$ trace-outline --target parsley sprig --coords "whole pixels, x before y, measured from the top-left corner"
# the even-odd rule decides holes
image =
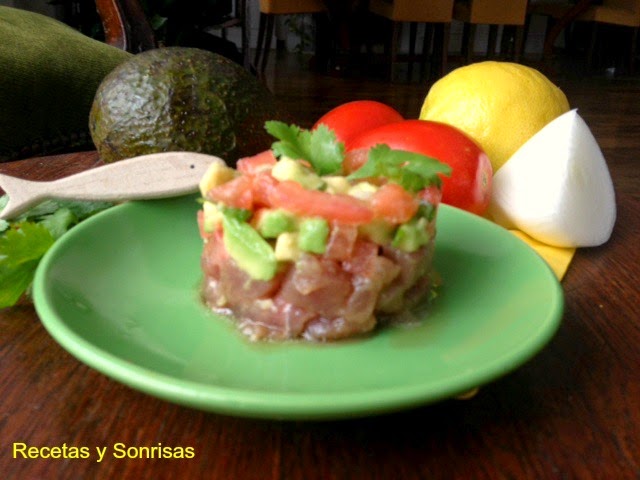
[[[267,132],[277,139],[271,147],[276,157],[285,156],[295,160],[306,160],[319,175],[331,175],[341,173],[344,156],[344,144],[337,141],[335,133],[323,124],[313,130],[305,130],[295,125],[291,125],[278,121],[267,121],[265,125]]]
[[[55,242],[60,237],[72,227],[95,213],[111,206],[111,203],[100,202],[46,201],[28,211],[15,220],[10,221],[0,220],[0,309],[14,305],[30,287],[38,264],[46,252]],[[4,208],[8,201],[8,197],[4,194],[0,199],[0,211]]]
[[[292,159],[307,161],[318,175],[330,175],[342,173],[342,167],[345,156],[345,148],[343,143],[338,141],[334,132],[322,124],[314,130],[305,130],[295,125],[289,125],[279,121],[268,121],[265,125],[266,131],[279,140],[272,144],[272,149],[276,157],[286,156]],[[440,175],[451,175],[451,167],[433,158],[417,153],[401,150],[395,150],[384,144],[380,144],[370,149],[367,161],[361,168],[347,177],[350,180],[384,177],[389,181],[400,184],[405,190],[414,193],[430,185],[441,185]]]
[[[347,177],[349,180],[384,177],[391,181],[400,185],[406,190],[413,193],[417,192],[430,185],[441,185],[441,178],[438,174],[451,175],[451,167],[431,157],[408,151],[394,150],[383,143],[372,148],[369,152],[367,163]]]

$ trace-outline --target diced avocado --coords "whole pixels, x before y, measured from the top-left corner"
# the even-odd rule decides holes
[[[333,194],[347,194],[351,186],[350,182],[345,178],[347,177],[336,175],[338,176],[323,176],[322,178],[326,185],[326,192]]]
[[[430,238],[426,228],[428,221],[424,218],[419,218],[419,219],[411,221],[400,226],[397,230],[392,242],[392,246],[407,252],[413,252],[429,242]]]
[[[358,198],[362,200],[366,200],[370,198],[378,189],[378,187],[368,182],[360,182],[350,188],[347,193],[351,196]]]
[[[245,271],[252,278],[258,280],[269,280],[273,278],[277,270],[277,262],[273,248],[256,230],[247,223],[240,220],[230,215],[224,214],[222,219],[223,225],[223,241],[226,249],[229,254],[235,261],[241,269]]]
[[[358,228],[361,235],[369,238],[370,240],[379,245],[385,245],[391,242],[394,236],[395,227],[391,224],[383,220],[375,220],[370,223],[359,226]]]
[[[223,216],[221,211],[217,205],[206,200],[203,204],[203,211],[204,215],[203,228],[205,232],[211,232],[215,231],[217,227],[222,221]]]
[[[259,219],[256,224],[256,228],[261,235],[266,238],[277,238],[281,233],[294,231],[296,227],[296,218],[286,211],[279,209],[266,209],[261,212]]]
[[[298,243],[298,247],[302,250],[312,253],[321,254],[325,252],[327,245],[327,241],[329,233],[329,225],[326,219],[320,218],[308,218],[301,221],[299,226]]]
[[[307,189],[320,189],[324,187],[324,182],[320,176],[304,165],[299,161],[285,157],[281,157],[273,167],[271,173],[273,177],[280,181],[294,181],[300,184]]]
[[[277,237],[275,248],[275,258],[279,261],[296,261],[300,256],[301,252],[298,246],[298,232],[284,232]]]
[[[206,195],[211,189],[232,179],[236,176],[236,171],[225,164],[221,161],[214,161],[208,168],[202,177],[199,183],[199,189],[202,196],[206,198]]]
[[[420,217],[424,217],[428,221],[434,220],[437,212],[437,208],[433,204],[426,202],[421,202],[417,214]]]
[[[231,217],[241,222],[246,222],[251,218],[252,214],[251,210],[240,208],[234,207],[230,207],[220,203],[218,205],[222,213],[226,216]]]

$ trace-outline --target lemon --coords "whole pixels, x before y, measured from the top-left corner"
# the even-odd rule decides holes
[[[569,110],[569,103],[564,93],[538,70],[516,63],[492,61],[485,61],[457,68],[437,81],[428,92],[420,113],[421,119],[443,122],[461,129],[481,145],[491,160],[494,173],[530,138],[551,121]]]

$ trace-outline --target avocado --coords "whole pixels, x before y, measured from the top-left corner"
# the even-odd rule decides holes
[[[302,185],[304,188],[314,190],[323,188],[325,183],[320,176],[316,174],[313,170],[304,165],[300,161],[284,157],[283,156],[273,167],[271,173],[273,177],[280,181],[294,181]]]
[[[252,278],[258,280],[269,280],[273,278],[277,270],[277,262],[274,251],[270,244],[250,225],[228,214],[223,213],[222,221],[223,229],[223,242],[226,250],[240,268],[246,272]]]
[[[296,261],[302,253],[298,246],[298,232],[283,232],[277,237],[275,245],[275,256],[278,261]]]
[[[351,196],[358,198],[362,200],[369,200],[378,189],[378,187],[368,182],[363,182],[358,183],[350,188],[347,193]]]
[[[379,245],[385,245],[392,241],[393,238],[396,231],[395,226],[381,219],[376,219],[369,223],[359,226],[359,230],[360,234],[368,238],[375,243]]]
[[[202,197],[206,197],[207,193],[212,189],[235,178],[237,171],[222,163],[222,161],[213,161],[202,177],[199,183],[199,190]]]
[[[408,252],[413,252],[429,242],[430,238],[426,228],[427,226],[427,220],[421,217],[399,226],[392,241],[392,246],[401,250]]]
[[[325,252],[327,245],[327,241],[329,234],[329,225],[326,219],[320,218],[308,218],[301,221],[299,226],[298,245],[300,250],[312,253],[321,254]]]
[[[256,224],[257,231],[265,238],[277,238],[281,233],[294,231],[296,227],[296,218],[286,211],[279,209],[265,209],[261,214]]]
[[[168,47],[141,52],[119,65],[104,78],[95,94],[89,117],[89,128],[92,139],[103,161],[111,162],[139,155],[165,151],[191,151],[211,154],[221,157],[232,167],[239,158],[251,155],[269,148],[273,140],[264,129],[264,122],[271,119],[285,119],[289,116],[280,109],[273,94],[255,77],[238,64],[216,53],[194,48]]]
[[[214,203],[207,201],[203,202],[203,230],[206,232],[214,232],[218,226],[222,223],[222,212],[220,208]]]

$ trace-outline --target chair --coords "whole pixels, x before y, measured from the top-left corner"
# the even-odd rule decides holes
[[[592,69],[595,48],[598,38],[600,37],[599,32],[603,24],[616,27],[620,27],[624,30],[628,31],[630,39],[628,55],[628,64],[629,72],[633,73],[635,69],[635,59],[638,36],[638,31],[640,27],[640,0],[603,0],[601,5],[594,5],[585,10],[576,20],[582,22],[591,22],[592,26],[590,42],[587,54],[587,66]],[[608,37],[602,35],[606,42]]]
[[[525,22],[524,43],[528,37],[531,21],[533,16],[537,16],[544,17],[545,23],[545,30],[547,33],[547,39],[550,38],[548,34],[554,31],[551,48],[561,30],[556,33],[555,32],[559,27],[559,22],[565,19],[571,10],[575,9],[575,3],[568,0],[564,2],[539,0],[537,1],[530,1],[527,7],[527,14]],[[565,44],[569,45],[569,29],[564,25],[560,28],[565,31]],[[580,12],[575,12],[574,17],[578,15]],[[546,45],[543,49],[543,57],[545,56],[544,52]]]
[[[593,59],[601,25],[620,27],[628,31],[630,39],[628,58],[629,71],[633,72],[635,68],[635,57],[638,38],[638,31],[640,27],[640,0],[603,0],[597,3],[593,0],[580,0],[564,5],[554,5],[543,1],[534,3],[529,10],[528,15],[544,15],[554,20],[554,24],[549,30],[546,36],[543,56],[548,59],[551,55],[552,50],[558,35],[563,31],[568,32],[571,24],[575,22],[591,23],[591,31],[587,54],[587,65],[590,70],[593,65]]]
[[[524,27],[526,16],[527,0],[468,0],[466,1],[455,1],[453,19],[464,22],[463,35],[463,43],[462,47],[463,55],[467,63],[471,63],[474,53],[475,36],[478,25],[489,25],[489,35],[487,47],[487,57],[494,56],[497,50],[498,27],[503,25],[502,47],[509,49],[506,41],[509,37],[505,32],[505,27],[515,27],[514,43],[511,49],[514,60],[518,61],[523,48],[524,38]],[[501,52],[505,51],[501,47]]]
[[[242,56],[242,64],[246,69],[250,69],[249,52],[249,29],[247,23],[247,4],[246,0],[235,0],[234,10],[233,14],[226,17],[219,23],[211,26],[211,30],[220,30],[223,41],[228,39],[228,31],[233,28],[238,28],[240,31],[240,48]]]
[[[445,73],[447,64],[450,29],[453,12],[453,0],[369,0],[369,13],[388,19],[392,25],[389,51],[390,49],[389,76],[393,81],[395,74],[395,67],[398,62],[400,34],[403,23],[409,23],[410,28],[409,43],[409,78],[411,77],[413,62],[416,58],[415,47],[418,23],[426,24],[421,62],[424,70],[424,65],[433,39],[433,57],[437,60],[431,62],[431,76],[441,76]]]
[[[133,53],[138,53],[145,50],[156,48],[157,44],[153,31],[138,1],[134,0],[96,0],[96,9],[102,22],[105,35],[105,42],[120,49]]]
[[[158,42],[139,0],[96,0],[96,9],[99,15],[105,34],[105,42],[111,45],[133,53],[138,53],[158,46]],[[249,49],[248,30],[246,26],[246,0],[235,0],[233,14],[220,19],[219,23],[206,26],[212,30],[221,32],[221,38],[227,41],[227,31],[232,28],[239,28],[241,35],[240,53],[242,58],[238,60],[245,68],[249,68]]]
[[[323,0],[260,0],[260,7],[259,26],[256,50],[253,65],[259,74],[264,72],[267,64],[269,52],[273,36],[275,19],[276,15],[311,14],[325,13],[326,9]]]

